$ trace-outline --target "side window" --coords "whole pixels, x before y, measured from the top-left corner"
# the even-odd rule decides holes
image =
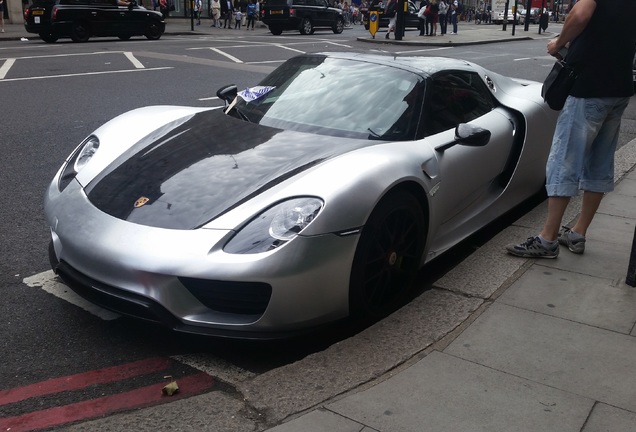
[[[314,0],[312,4],[316,6],[323,7],[327,7],[328,5],[326,1],[324,0]]]
[[[294,0],[293,3],[294,6],[304,6],[310,4],[310,0]]]
[[[428,118],[425,123],[428,134],[433,134],[453,128],[459,124],[469,122],[493,110],[495,106],[494,100],[485,84],[477,73],[462,71],[452,71],[439,74],[433,77],[428,90]]]

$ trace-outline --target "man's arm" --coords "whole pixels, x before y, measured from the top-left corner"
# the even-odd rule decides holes
[[[559,51],[560,50],[582,33],[588,24],[596,8],[596,0],[578,0],[566,18],[562,31],[558,37],[548,42],[547,49],[549,54],[556,57]]]

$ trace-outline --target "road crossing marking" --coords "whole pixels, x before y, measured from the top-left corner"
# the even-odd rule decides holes
[[[122,73],[137,72],[155,71],[162,70],[174,69],[174,67],[158,67],[156,68],[132,69],[125,70],[107,71],[91,72],[68,74],[53,75],[33,77],[25,77],[19,78],[3,79],[2,81],[6,82],[13,81],[22,81],[35,80],[46,79],[63,78],[83,76],[101,75],[110,74]]]
[[[4,79],[4,78],[8,72],[15,62],[15,59],[11,58],[8,58],[0,68],[0,80]]]
[[[102,308],[87,301],[74,292],[68,287],[59,281],[52,270],[51,270],[23,279],[23,283],[30,287],[35,287],[40,288],[47,292],[72,304],[79,307],[92,314],[106,321],[117,319],[120,315]]]
[[[243,63],[243,61],[231,55],[224,52],[219,49],[215,48],[210,48],[210,50],[211,50],[218,53],[218,54],[222,55],[236,63]]]
[[[133,52],[124,52],[124,54],[131,62],[137,69],[142,69],[146,67],[140,62],[140,61],[136,59],[132,53]]]

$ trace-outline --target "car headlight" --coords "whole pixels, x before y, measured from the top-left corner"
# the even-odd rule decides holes
[[[79,172],[91,159],[97,151],[100,144],[99,140],[96,136],[91,135],[82,142],[75,150],[67,161],[60,177],[58,187],[61,193],[76,176]]]
[[[265,252],[275,249],[292,240],[315,219],[323,206],[323,201],[313,197],[302,197],[291,199],[277,204],[261,213],[250,221],[231,238],[224,248],[224,252],[236,254],[251,254]]]

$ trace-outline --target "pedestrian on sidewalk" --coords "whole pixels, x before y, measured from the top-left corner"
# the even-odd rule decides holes
[[[211,27],[220,27],[221,25],[220,21],[221,13],[221,5],[219,0],[213,0],[211,7],[211,13],[210,15],[212,19],[212,22]]]
[[[441,35],[445,35],[447,31],[447,14],[449,7],[445,0],[440,0],[438,7],[439,11],[438,12],[438,20],[440,25],[440,29]]]
[[[423,0],[421,3],[421,7],[417,14],[419,22],[419,31],[420,29],[419,36],[420,36],[428,35],[428,31],[427,33],[428,28],[426,24],[427,17],[426,16],[426,10],[428,9],[429,5],[427,0]]]
[[[249,30],[251,24],[251,29],[254,30],[255,21],[257,12],[256,0],[250,0],[247,6],[247,19],[246,30]]]
[[[233,10],[232,1],[230,0],[220,0],[221,4],[221,13],[223,17],[224,23],[223,28],[231,29],[231,23]]]
[[[390,38],[390,33],[393,32],[395,33],[396,20],[397,0],[389,0],[386,7],[385,12],[385,16],[389,17],[389,23],[387,31],[385,38],[388,39]]]
[[[197,22],[196,24],[197,26],[201,24],[201,19],[200,21],[201,15],[202,1],[200,0],[194,0],[194,17],[196,18]]]
[[[452,31],[448,34],[455,35],[456,35],[458,31],[458,16],[461,11],[460,8],[459,4],[457,0],[455,0],[450,4],[451,14]]]
[[[242,13],[240,9],[238,8],[237,7],[234,11],[235,23],[234,29],[236,29],[240,30],[241,28]]]
[[[542,232],[520,244],[505,247],[509,253],[520,257],[557,258],[560,244],[567,247],[571,252],[580,254],[584,252],[587,231],[605,193],[612,191],[614,187],[614,156],[623,112],[634,94],[632,70],[636,38],[636,27],[632,22],[636,12],[636,2],[632,0],[578,0],[567,17],[561,33],[547,44],[547,53],[558,58],[560,50],[569,45],[566,59],[578,76],[558,118],[546,169],[546,189],[548,197],[548,211]],[[579,189],[583,191],[582,209],[573,227],[561,227],[562,219],[572,196],[576,196]]]

